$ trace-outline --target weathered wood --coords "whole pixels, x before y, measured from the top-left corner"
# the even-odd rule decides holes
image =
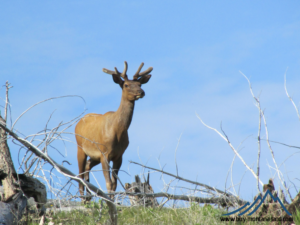
[[[0,201],[3,201],[4,199],[4,193],[3,186],[0,186]]]
[[[6,224],[10,224],[13,223],[13,220],[19,220],[22,214],[26,213],[25,208],[28,204],[27,199],[31,197],[34,199],[34,204],[41,215],[47,210],[43,206],[47,201],[47,196],[46,189],[45,185],[38,180],[34,178],[25,176],[24,174],[19,174],[17,179],[19,179],[22,191],[10,198],[5,201],[0,202],[0,214],[1,214],[0,218],[5,218]],[[0,186],[0,198],[3,199],[4,192],[2,186]],[[13,205],[19,206],[17,210],[12,210]],[[23,198],[17,198],[20,194]],[[16,213],[19,216],[15,216]],[[1,220],[0,223],[1,225]]]
[[[257,202],[255,206],[254,205],[250,212],[249,213],[256,207],[260,204],[260,206],[257,210],[257,211],[252,215],[256,217],[267,218],[271,217],[282,218],[281,222],[273,222],[269,224],[280,224],[284,225],[293,224],[292,219],[292,217],[288,215],[277,200],[275,202],[273,199],[270,195],[266,195],[268,196],[262,204],[261,203],[261,200]],[[293,203],[297,205],[296,201],[289,205],[285,198],[283,191],[279,188],[279,192],[276,190],[272,179],[270,179],[268,184],[263,185],[263,193],[259,193],[254,197],[254,201],[259,197],[263,199],[265,195],[267,190],[271,192],[271,193],[275,199],[279,198],[279,199],[284,206],[289,212],[293,214],[295,213],[294,209],[296,209],[296,207],[292,207]],[[238,212],[237,214],[241,213],[242,212],[248,208],[246,208],[243,210]],[[299,206],[299,201],[298,203],[298,208]],[[283,219],[284,217],[285,219],[284,221]],[[235,216],[237,215],[232,215]]]
[[[47,198],[46,187],[38,180],[34,178],[25,176],[24,174],[19,174],[17,175],[11,158],[11,154],[9,148],[7,144],[7,136],[6,132],[5,127],[0,127],[0,193],[0,224],[16,224],[20,223],[19,219],[20,220],[25,211],[27,204],[27,198],[33,197],[38,204],[36,207],[41,208],[42,204],[46,204]],[[0,123],[5,124],[5,120],[0,116]]]
[[[4,170],[4,166],[3,163],[0,163],[0,185],[2,185],[2,179],[4,179],[7,175]]]
[[[292,203],[288,206],[287,210],[292,214],[296,214],[297,210],[300,210],[300,191],[294,199],[293,199]],[[287,213],[284,213],[284,216],[287,217],[288,217]]]
[[[20,224],[20,221],[26,209],[27,203],[27,198],[20,193],[20,192],[12,196],[8,201],[10,202],[0,202],[0,224],[11,225],[15,225]]]
[[[46,186],[41,182],[37,179],[30,177],[27,176],[23,174],[18,174],[18,178],[20,181],[21,190],[23,191],[27,198],[33,197],[36,203],[37,203],[37,207],[40,208],[47,202],[47,197]]]
[[[4,199],[7,199],[14,195],[18,192],[17,183],[15,176],[16,172],[12,161],[10,152],[9,148],[7,144],[7,135],[5,130],[1,127],[0,128],[0,164],[1,178],[1,182],[3,186],[4,195]],[[5,126],[6,122],[0,115],[0,123],[4,124]]]
[[[131,183],[133,184],[125,183],[125,186],[126,192],[134,193],[138,193],[153,194],[154,192],[149,182],[149,175],[148,173],[148,177],[146,181],[147,182],[141,183],[140,177],[137,174],[135,177],[135,182]],[[129,196],[130,202],[132,206],[146,206],[155,207],[159,205],[155,197],[135,196]]]

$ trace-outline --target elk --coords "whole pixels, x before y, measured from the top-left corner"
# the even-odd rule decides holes
[[[147,83],[151,77],[150,72],[154,69],[150,66],[147,70],[140,72],[144,64],[142,63],[133,77],[133,80],[129,80],[126,73],[128,66],[126,60],[123,72],[120,73],[115,66],[115,71],[113,71],[103,68],[103,72],[112,75],[113,81],[121,86],[122,92],[121,102],[119,107],[116,112],[110,111],[104,114],[99,114],[91,113],[84,116],[77,124],[75,128],[75,132],[78,150],[77,155],[79,171],[79,177],[89,182],[89,173],[92,168],[100,163],[101,163],[108,193],[115,192],[117,185],[117,178],[118,172],[122,164],[122,157],[129,144],[128,129],[132,120],[135,103],[135,101],[145,96],[145,92],[141,87],[141,85]],[[80,182],[79,187],[80,194],[84,196],[84,187]],[[112,160],[113,164],[112,171],[112,175],[111,177],[109,164]],[[89,160],[86,159],[89,155]]]

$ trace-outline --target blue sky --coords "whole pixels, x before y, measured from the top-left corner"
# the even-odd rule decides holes
[[[120,175],[123,183],[132,182],[135,174],[142,172],[140,167],[129,164],[129,160],[147,162],[148,166],[159,167],[158,158],[167,171],[175,173],[174,156],[179,137],[182,133],[177,153],[179,174],[184,177],[224,189],[226,176],[234,155],[228,144],[216,134],[202,125],[195,115],[196,111],[207,124],[220,130],[220,122],[233,145],[237,148],[244,139],[248,137],[241,145],[241,154],[245,161],[256,170],[258,113],[246,81],[239,71],[248,76],[252,83],[254,94],[259,94],[268,124],[270,139],[288,144],[300,146],[298,137],[300,125],[296,112],[284,92],[284,74],[287,68],[287,88],[298,106],[300,99],[299,83],[300,65],[300,3],[296,1],[110,1],[50,1],[46,2],[28,1],[0,2],[0,85],[7,80],[14,86],[10,91],[12,122],[27,108],[37,102],[51,97],[67,95],[78,95],[84,97],[85,103],[79,98],[67,98],[50,101],[36,107],[20,119],[15,128],[27,136],[43,129],[51,113],[55,110],[50,124],[53,128],[61,121],[67,121],[81,113],[86,108],[88,112],[103,113],[118,109],[122,91],[112,80],[110,76],[102,72],[103,67],[111,69],[115,66],[122,71],[124,60],[129,64],[128,75],[132,76],[142,62],[154,68],[151,79],[143,88],[147,95],[136,103],[133,120],[129,132],[130,144],[124,155],[122,168]],[[256,193],[256,181],[243,165],[237,158],[233,168],[233,180],[235,185],[241,181],[240,196],[250,201]],[[274,171],[274,166],[267,145],[262,142],[261,178],[264,183],[273,176],[277,190],[279,183]],[[290,180],[299,188],[299,155],[295,154],[280,167],[288,184]],[[76,144],[70,143],[65,146],[57,143],[67,155],[64,159],[54,151],[49,153],[58,163],[65,159],[73,163],[68,168],[77,173]],[[272,144],[278,165],[298,150]],[[150,179],[155,191],[160,191],[164,185],[159,174],[153,174]],[[101,172],[95,173],[101,186],[105,190],[104,179]],[[16,165],[18,147],[11,145],[12,156]],[[0,92],[2,100],[5,94],[3,87]],[[291,191],[295,197],[295,188],[291,184]],[[74,142],[74,136],[67,136]]]

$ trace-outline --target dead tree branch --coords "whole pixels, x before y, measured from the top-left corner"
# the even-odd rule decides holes
[[[213,130],[223,138],[229,145],[234,152],[246,167],[253,175],[256,178],[254,179],[258,179],[260,184],[261,184],[262,187],[263,185],[263,183],[256,174],[253,170],[254,169],[250,168],[241,156],[233,146],[229,140],[229,139],[225,137],[216,129],[209,126],[205,124],[198,114],[196,112],[196,115],[203,125],[212,130]]]
[[[54,97],[47,99],[46,99],[35,104],[31,106],[27,109],[16,119],[11,128],[11,131],[13,131],[14,127],[19,119],[27,112],[32,108],[44,102],[55,99],[61,98],[72,97],[76,97],[81,98],[85,103],[85,101],[81,96],[75,95],[67,95],[65,96]]]
[[[261,142],[260,144],[261,139],[260,135],[261,131],[261,125],[262,111],[260,105],[259,97],[256,97],[253,92],[251,83],[249,79],[240,71],[239,71],[246,79],[248,81],[249,87],[251,94],[254,99],[256,103],[257,104],[255,104],[258,109],[259,113],[259,117],[258,134],[258,149],[257,166],[257,176],[259,179],[260,169],[260,164],[261,146]],[[260,193],[259,180],[257,180],[257,183],[258,193]]]
[[[291,96],[289,94],[287,90],[286,83],[286,75],[287,69],[284,75],[284,86],[286,94],[289,99],[292,103],[296,111],[297,115],[300,121],[300,116],[299,111]]]
[[[189,180],[179,176],[177,176],[173,174],[166,172],[165,171],[150,167],[146,166],[136,162],[130,161],[129,162],[143,167],[146,168],[159,172],[160,172],[169,176],[176,178],[176,179],[184,181],[192,184],[204,187],[212,191],[214,191],[218,193],[219,194],[229,197],[236,198],[236,197],[229,193],[227,193],[216,188],[211,187],[205,184],[204,184],[197,182]],[[160,197],[164,197],[166,196],[162,196]]]
[[[27,149],[31,151],[39,157],[44,160],[50,164],[60,173],[67,177],[71,178],[71,179],[81,183],[86,186],[89,190],[93,191],[98,196],[102,198],[106,201],[109,208],[110,219],[111,219],[112,224],[117,224],[117,210],[115,205],[111,199],[101,190],[92,184],[83,180],[67,169],[54,161],[52,158],[43,152],[31,143],[28,141],[21,138],[15,133],[13,132],[9,129],[2,123],[0,123],[0,127],[3,129],[11,136],[16,140],[26,147]]]
[[[241,199],[238,199],[233,196],[229,198],[224,198],[224,196],[218,197],[213,197],[207,198],[194,196],[182,195],[175,195],[163,192],[155,193],[151,194],[141,193],[118,192],[115,192],[111,194],[114,195],[126,195],[130,196],[149,197],[155,197],[153,198],[163,197],[167,198],[170,200],[179,200],[195,202],[200,203],[214,204],[218,204],[222,205],[230,203],[235,201],[240,205],[247,203],[248,202]]]
[[[266,138],[268,146],[272,156],[273,161],[275,165],[279,180],[281,181],[281,183],[285,189],[287,193],[288,194],[291,201],[293,200],[293,199],[285,183],[285,182],[281,176],[280,171],[275,159],[274,152],[270,144],[269,140],[269,136],[267,126],[266,120],[263,112],[262,115],[264,122],[266,133]]]
[[[289,145],[287,144],[275,141],[273,141],[269,140],[269,142],[275,143],[278,144],[291,148],[295,148],[300,149],[300,147],[298,146]],[[266,141],[268,140],[265,139],[260,139]]]
[[[4,121],[7,122],[7,115],[9,100],[8,93],[10,88],[12,88],[12,86],[8,86],[11,84],[7,82],[9,81],[6,81],[6,86],[5,84],[6,88],[6,97],[5,106],[4,113],[5,113],[4,117]]]
[[[275,165],[279,180],[281,181],[281,183],[285,189],[291,200],[292,202],[292,198],[287,187],[286,186],[284,181],[282,177],[281,176],[277,163],[275,159],[274,152],[269,141],[269,133],[268,131],[266,119],[264,113],[261,109],[259,100],[255,96],[253,93],[250,80],[248,79],[246,75],[245,75],[240,71],[241,74],[245,77],[249,84],[251,94],[254,99],[255,99],[257,108],[258,108],[260,113],[259,124],[260,126],[261,121],[261,117],[263,118],[266,135],[266,140],[274,163]],[[259,141],[259,156],[260,154],[260,140]],[[291,98],[289,96],[286,89],[286,92],[291,101],[293,102]],[[260,127],[259,129],[259,135],[260,133]],[[298,110],[297,113],[298,115]],[[260,137],[258,138],[260,139]],[[286,88],[286,85],[285,86]],[[297,108],[296,109],[297,111]],[[258,162],[259,164],[259,161]]]

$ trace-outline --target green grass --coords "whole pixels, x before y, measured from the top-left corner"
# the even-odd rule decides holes
[[[300,211],[297,210],[295,214],[293,215],[294,221],[296,225],[300,225]]]
[[[201,207],[196,204],[189,208],[174,208],[176,209],[164,208],[161,209],[157,208],[143,208],[145,207],[127,208],[123,209],[120,214],[118,220],[120,224],[217,224],[222,213],[218,210],[210,206]]]
[[[118,224],[145,224],[154,225],[161,224],[159,225],[168,224],[193,224],[191,225],[201,224],[246,224],[241,222],[234,223],[232,222],[221,222],[220,217],[226,211],[215,208],[210,205],[207,205],[203,207],[193,203],[187,208],[162,208],[126,207],[118,206]],[[109,220],[108,211],[105,203],[101,213],[101,219],[99,222],[100,204],[92,201],[90,204],[85,206],[90,210],[86,211],[75,210],[71,212],[62,212],[46,215],[46,219],[45,224],[51,221],[55,224],[61,223],[64,225],[72,224],[73,225],[82,224],[86,225],[103,224],[110,224],[106,222]],[[300,212],[298,211],[296,215],[293,216],[296,224],[300,224]],[[39,224],[39,221],[31,218],[27,223],[34,225]],[[270,222],[248,222],[247,224],[257,224],[261,225],[266,224],[270,224]]]

